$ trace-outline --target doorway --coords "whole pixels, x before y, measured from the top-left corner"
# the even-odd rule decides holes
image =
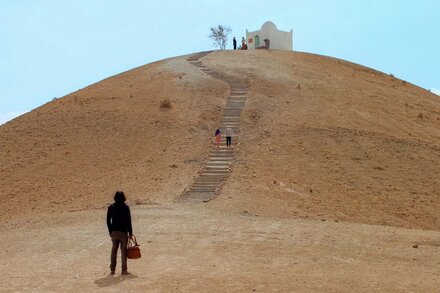
[[[260,44],[260,40],[259,35],[255,35],[255,49],[257,49],[258,48]]]

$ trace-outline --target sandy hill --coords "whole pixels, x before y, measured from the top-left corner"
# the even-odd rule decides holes
[[[0,292],[351,292],[437,292],[440,285],[440,224],[439,167],[437,163],[440,152],[440,103],[438,97],[418,87],[380,72],[341,60],[303,53],[272,51],[240,51],[236,52],[213,52],[201,58],[204,66],[250,86],[241,117],[240,145],[235,145],[236,160],[219,196],[207,203],[194,204],[175,202],[202,167],[210,149],[214,130],[220,123],[229,88],[225,82],[211,77],[189,63],[184,56],[146,65],[107,79],[47,104],[0,127],[0,228],[5,246],[0,252]],[[132,211],[134,231],[142,247],[142,259],[129,262],[130,276],[121,276],[119,265],[115,276],[109,274],[109,256],[111,244],[105,224],[106,206],[117,188],[126,191]],[[172,108],[159,106],[168,99]]]
[[[436,230],[440,230],[440,167],[437,163],[440,155],[440,98],[414,85],[374,70],[338,59],[304,53],[275,51],[239,51],[235,52],[214,52],[201,59],[205,65],[219,72],[238,77],[251,85],[241,121],[241,141],[236,162],[219,198],[204,205],[210,209],[279,218],[308,218],[332,221],[354,222]],[[1,218],[10,219],[20,215],[100,209],[110,202],[114,190],[123,189],[133,204],[171,203],[192,180],[202,163],[212,139],[212,134],[218,123],[229,88],[224,82],[211,78],[187,62],[184,56],[152,63],[109,78],[46,104],[0,127],[0,186]],[[160,104],[165,98],[171,101],[172,108],[161,108]]]

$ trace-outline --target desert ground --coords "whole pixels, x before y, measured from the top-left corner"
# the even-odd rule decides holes
[[[262,217],[248,213],[240,213],[214,211],[203,206],[171,204],[146,206],[136,206],[132,209],[134,230],[142,249],[142,259],[129,261],[128,266],[132,275],[121,277],[119,267],[115,276],[109,275],[110,240],[105,230],[105,210],[88,210],[40,217],[7,225],[2,224],[4,249],[0,251],[1,262],[0,287],[3,292],[221,292],[437,292],[440,285],[440,232],[414,230],[384,226],[302,219],[280,219],[272,217]]]
[[[269,50],[265,51],[213,52],[200,59],[208,68],[244,80],[250,87],[241,119],[240,142],[234,145],[236,160],[228,177],[216,199],[200,204],[179,204],[175,202],[203,164],[229,90],[226,83],[208,76],[186,61],[187,55],[145,65],[109,78],[46,104],[0,127],[0,224],[4,246],[0,253],[0,292],[132,292],[136,291],[177,292],[277,291],[282,292],[437,292],[440,287],[440,164],[440,100],[438,96],[391,75],[342,60],[313,54]],[[111,244],[105,225],[105,212],[115,190],[124,190],[132,210],[134,231],[141,245],[143,258],[129,262],[130,276],[109,276],[109,256]],[[170,99],[171,108],[160,108],[164,99]]]

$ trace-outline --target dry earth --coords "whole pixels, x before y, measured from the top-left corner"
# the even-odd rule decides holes
[[[437,292],[440,285],[440,232],[424,231],[372,225],[328,222],[312,220],[267,218],[246,214],[229,213],[209,210],[204,206],[170,205],[137,206],[133,208],[134,228],[141,246],[143,255],[141,259],[129,262],[130,276],[109,275],[108,262],[111,244],[104,223],[105,211],[84,211],[59,214],[45,215],[29,222],[23,221],[12,226],[2,224],[2,242],[7,244],[0,252],[0,291],[5,292],[255,292]]]
[[[440,217],[439,212],[440,101],[438,96],[394,77],[345,61],[306,53],[271,51],[213,52],[201,59],[206,66],[243,79],[251,85],[242,118],[241,137],[236,163],[220,195],[215,200],[199,206],[181,205],[171,203],[191,181],[203,162],[228,92],[227,85],[206,75],[180,57],[149,64],[107,79],[47,104],[0,127],[0,225],[5,246],[0,252],[0,291],[104,291],[290,291],[435,292],[440,286]],[[106,207],[116,189],[125,190],[133,209],[134,225],[143,249],[143,259],[129,264],[133,275],[127,278],[107,276],[109,244],[104,221]],[[172,108],[159,108],[165,98],[171,101]]]

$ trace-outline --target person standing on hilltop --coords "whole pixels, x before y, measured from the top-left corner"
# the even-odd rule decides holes
[[[126,198],[124,192],[120,191],[117,191],[114,196],[114,203],[109,206],[107,212],[107,226],[112,241],[111,260],[110,269],[113,276],[115,273],[118,248],[120,244],[121,256],[121,263],[122,275],[128,275],[127,266],[127,250],[128,238],[133,236],[130,210],[129,206],[125,204]]]
[[[232,144],[232,140],[233,130],[229,127],[225,129],[226,143],[227,147],[230,148]]]
[[[233,49],[236,50],[237,48],[237,42],[234,36],[233,39]]]
[[[219,147],[221,140],[221,133],[220,129],[217,129],[215,132],[215,137],[217,149]]]
[[[242,50],[246,50],[247,48],[247,46],[246,41],[244,37],[242,37]]]

